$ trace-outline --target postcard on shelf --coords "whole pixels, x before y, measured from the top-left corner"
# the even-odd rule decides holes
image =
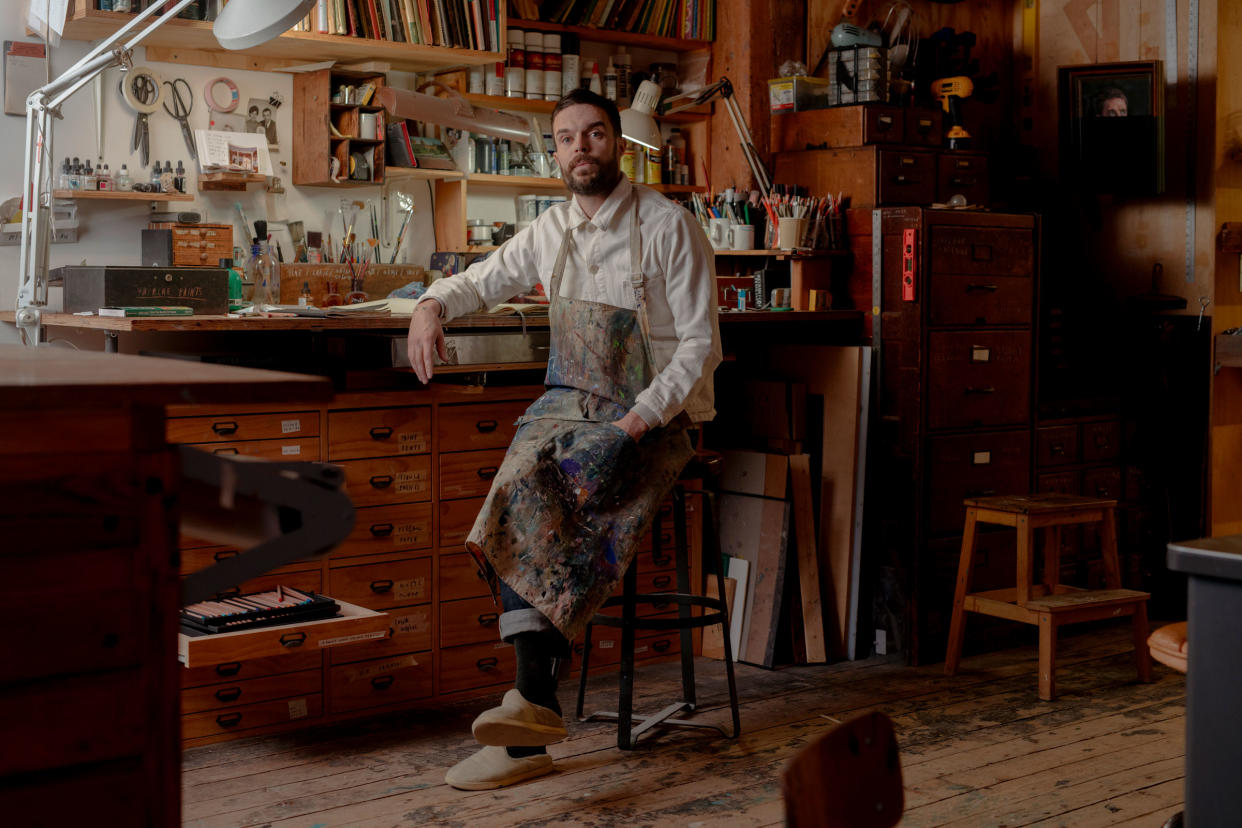
[[[268,146],[268,135],[264,132],[251,133],[227,131],[195,130],[195,140],[201,172],[234,172],[272,176],[273,172]]]
[[[409,135],[410,146],[418,167],[430,169],[455,170],[457,168],[445,145],[438,139],[430,137]]]

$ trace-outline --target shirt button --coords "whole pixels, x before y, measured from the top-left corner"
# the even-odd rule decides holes
[[[597,264],[592,264],[589,269],[590,273],[594,274],[598,273],[599,267]]]

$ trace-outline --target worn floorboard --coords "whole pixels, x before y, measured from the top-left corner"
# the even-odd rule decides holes
[[[193,748],[183,757],[183,821],[194,828],[229,828],[247,826],[384,828],[388,826],[575,826],[597,828],[656,826],[774,826],[784,824],[779,774],[799,749],[843,720],[877,709],[893,718],[899,739],[906,791],[905,828],[948,826],[1031,828],[1159,825],[1181,807],[1183,791],[1185,677],[1157,666],[1154,684],[1135,682],[1128,627],[1118,627],[1065,636],[1058,651],[1058,700],[1048,703],[1037,699],[1034,647],[967,658],[958,676],[945,678],[939,663],[911,669],[892,659],[767,671],[738,664],[743,736],[733,741],[709,731],[665,730],[646,737],[636,752],[617,750],[613,723],[570,723],[570,737],[550,748],[558,772],[510,789],[462,793],[443,784],[444,769],[477,749],[468,734],[473,715],[498,701],[499,695],[438,708],[390,714],[357,722]],[[679,662],[639,667],[636,690],[639,709],[657,708],[680,690]],[[728,725],[727,690],[720,662],[699,661],[699,717]],[[616,708],[616,674],[592,677],[586,710]],[[562,685],[561,706],[573,710],[577,680]]]

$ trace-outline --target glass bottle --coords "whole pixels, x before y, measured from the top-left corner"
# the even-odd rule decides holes
[[[259,246],[256,242],[250,246],[250,255],[246,263],[242,298],[245,303],[262,302],[262,293],[259,289],[261,277],[259,270]]]
[[[603,79],[604,96],[611,101],[616,101],[618,92],[617,85],[617,74],[615,66],[610,60],[606,67]]]
[[[180,159],[174,174],[174,187],[177,192],[181,193],[185,193],[186,182],[185,177],[186,171],[182,161]]]
[[[115,182],[117,191],[127,192],[132,191],[133,182],[126,164],[123,164],[120,170],[117,174]]]
[[[170,161],[165,161],[163,169],[159,172],[159,191],[163,193],[173,193],[175,189],[174,181],[175,177]],[[158,161],[156,167],[158,168]]]
[[[57,184],[57,189],[67,190],[72,189],[71,180],[71,168],[69,158],[65,157]]]
[[[538,31],[526,31],[524,36],[526,64],[525,75],[525,98],[542,100],[544,85],[543,77],[544,67],[543,42],[543,33]]]
[[[261,302],[274,305],[280,303],[280,287],[278,263],[274,260],[270,253],[269,244],[266,240],[260,240],[257,245],[258,250],[255,274],[256,278],[256,294]]]
[[[97,170],[96,177],[98,190],[103,191],[111,191],[115,190],[115,182],[108,165],[104,164],[101,170]]]
[[[343,304],[348,305],[362,303],[368,301],[368,295],[363,289],[363,282],[361,277],[355,273],[351,280],[351,291],[344,297]]]
[[[302,307],[311,307],[313,296],[308,281],[304,281],[298,301],[298,305]]]
[[[324,308],[342,305],[342,298],[337,291],[337,280],[329,278],[327,281],[327,293],[324,298],[323,303]]]

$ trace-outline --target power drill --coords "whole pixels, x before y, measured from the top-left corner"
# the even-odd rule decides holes
[[[971,134],[964,128],[960,101],[971,96],[974,90],[974,85],[970,77],[962,75],[937,79],[931,83],[931,92],[934,97],[939,99],[949,123],[949,128],[946,133],[948,148],[952,150],[968,149],[971,144]]]

